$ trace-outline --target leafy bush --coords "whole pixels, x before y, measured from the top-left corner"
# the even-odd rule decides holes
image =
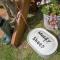
[[[49,12],[49,5],[45,5],[41,7],[43,8],[41,10],[43,14],[48,14]]]
[[[59,15],[60,15],[60,8],[58,4],[52,4],[52,3],[48,5],[44,5],[41,10],[43,14],[48,14],[53,13]]]
[[[51,0],[51,3],[55,4],[58,3],[58,0]]]

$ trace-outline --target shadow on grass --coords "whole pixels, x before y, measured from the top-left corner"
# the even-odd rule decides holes
[[[57,54],[60,55],[60,41],[59,37],[57,37],[58,41],[58,45]]]
[[[60,0],[58,0],[58,4],[60,4]]]
[[[31,28],[35,28],[33,27],[40,23],[41,20],[43,20],[43,13],[41,12],[41,8],[43,7],[40,7],[36,13],[35,13],[33,17],[27,19],[27,22]]]

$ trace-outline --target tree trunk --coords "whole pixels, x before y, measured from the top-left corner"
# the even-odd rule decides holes
[[[20,45],[22,41],[23,36],[26,28],[26,25],[23,18],[21,17],[19,21],[19,24],[17,25],[15,33],[13,34],[11,44],[15,46],[16,47]],[[20,10],[22,7],[22,13],[25,19],[26,20],[27,20],[27,16],[29,9],[28,11],[29,7],[30,0],[20,0],[25,3],[22,3]]]

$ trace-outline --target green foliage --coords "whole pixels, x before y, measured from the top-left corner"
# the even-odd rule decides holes
[[[49,5],[45,5],[41,7],[43,8],[41,10],[43,14],[48,14],[49,12]]]
[[[59,8],[57,4],[50,4],[50,7],[51,11],[49,12],[56,14],[58,14]]]
[[[60,15],[60,8],[58,4],[48,4],[50,5],[45,5],[43,6],[41,11],[42,11],[43,14],[47,14],[52,13],[59,15]]]
[[[58,0],[52,0],[50,1],[54,4],[58,3]]]

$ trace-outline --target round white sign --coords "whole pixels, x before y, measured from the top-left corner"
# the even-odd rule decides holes
[[[28,42],[31,47],[40,55],[45,55],[45,56],[53,54],[57,49],[58,45],[57,39],[50,33],[44,29],[42,28],[37,28],[35,29],[34,29],[30,32],[29,33],[27,37]]]

